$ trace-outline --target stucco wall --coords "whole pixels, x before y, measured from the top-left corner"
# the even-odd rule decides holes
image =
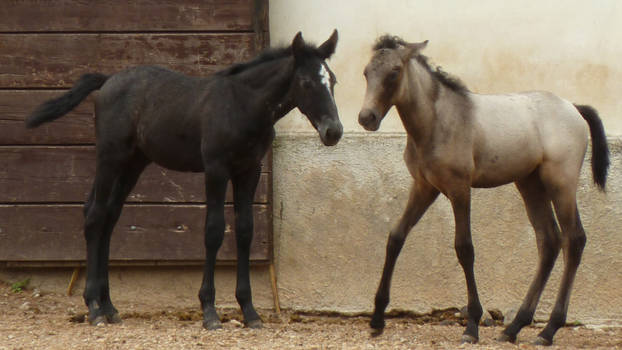
[[[277,267],[282,306],[296,309],[353,312],[371,311],[375,293],[382,269],[388,232],[401,216],[412,181],[401,159],[405,141],[404,134],[348,134],[337,147],[327,148],[321,145],[315,134],[285,134],[277,138],[274,150],[274,219]],[[472,201],[472,227],[476,258],[475,269],[481,301],[484,307],[504,310],[519,306],[535,273],[537,258],[535,236],[526,216],[521,198],[512,184],[493,189],[474,189]],[[584,166],[578,193],[580,209],[588,240],[571,299],[569,319],[592,323],[621,323],[622,289],[622,237],[618,228],[622,226],[622,180],[618,175],[609,177],[608,192],[602,195],[592,183],[590,167]],[[392,285],[391,308],[425,312],[437,308],[460,307],[466,304],[466,290],[463,273],[453,249],[454,227],[453,213],[449,201],[441,195],[409,235],[398,261]],[[536,314],[539,319],[547,319],[558,289],[563,261],[559,259]],[[611,174],[622,171],[622,139],[613,137],[610,141],[613,152]]]
[[[411,180],[401,158],[406,138],[394,108],[384,120],[379,133],[365,133],[356,121],[366,85],[361,72],[370,58],[370,48],[376,37],[389,32],[410,41],[431,40],[424,54],[447,71],[461,78],[472,91],[480,93],[503,93],[528,90],[548,90],[571,101],[593,105],[600,112],[611,144],[612,158],[607,195],[600,194],[593,185],[588,166],[584,166],[579,191],[580,209],[589,240],[570,302],[569,319],[595,323],[622,323],[622,296],[618,293],[622,285],[622,236],[619,231],[622,209],[620,176],[622,136],[622,42],[617,38],[622,30],[622,3],[614,0],[584,1],[547,0],[514,2],[490,0],[479,1],[455,0],[425,1],[391,0],[300,1],[274,0],[270,3],[271,44],[288,44],[299,29],[307,40],[322,43],[336,27],[341,35],[336,53],[329,63],[338,80],[335,95],[345,132],[342,142],[332,148],[322,147],[306,118],[296,110],[277,124],[278,135],[274,155],[274,216],[277,269],[282,306],[299,309],[332,310],[347,312],[370,311],[382,267],[387,234],[403,212]],[[472,221],[476,258],[476,276],[483,306],[504,309],[519,306],[536,269],[537,255],[534,235],[517,190],[511,185],[489,190],[474,190]],[[440,197],[412,232],[399,259],[394,278],[390,308],[422,311],[466,304],[465,280],[453,248],[453,216],[448,200]],[[558,287],[563,262],[560,258],[541,301],[536,318],[548,318]]]
[[[579,203],[588,241],[571,300],[569,319],[593,323],[622,323],[622,235],[619,228],[622,224],[622,78],[622,2],[615,0],[545,0],[513,1],[484,0],[388,1],[360,0],[270,0],[271,44],[288,44],[299,29],[308,41],[323,42],[336,27],[341,38],[330,65],[337,76],[336,100],[346,132],[337,147],[322,147],[310,124],[296,110],[277,124],[278,135],[274,147],[274,211],[275,257],[282,308],[351,312],[372,311],[373,296],[380,276],[388,231],[402,213],[411,181],[401,159],[406,136],[394,110],[385,119],[379,133],[364,133],[357,123],[357,115],[363,99],[365,83],[361,73],[370,56],[370,46],[378,35],[392,32],[410,41],[431,40],[425,53],[447,71],[461,78],[473,92],[498,93],[537,89],[549,90],[574,102],[590,104],[599,109],[611,142],[612,162],[606,196],[598,192],[592,184],[588,166],[584,166],[579,191]],[[472,223],[476,257],[476,276],[483,306],[503,309],[519,305],[535,272],[537,255],[533,234],[517,191],[510,185],[493,190],[474,190]],[[453,250],[453,218],[448,201],[440,196],[411,234],[400,256],[393,281],[391,308],[422,311],[466,304],[465,280]],[[160,306],[177,305],[198,308],[197,294],[201,279],[201,268],[113,268],[111,275],[111,294],[122,312],[128,303],[154,303]],[[32,286],[59,292],[65,291],[71,270],[39,271],[27,270],[0,270],[0,279],[13,281],[32,276]],[[216,280],[218,306],[235,306],[235,275],[231,267],[218,268]],[[269,308],[273,305],[267,268],[255,267],[251,274],[254,299],[257,307]],[[538,309],[537,318],[547,318],[559,283],[560,259]],[[81,279],[75,287],[79,296],[85,282]]]

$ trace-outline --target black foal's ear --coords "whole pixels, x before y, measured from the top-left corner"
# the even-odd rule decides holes
[[[326,59],[331,57],[335,51],[338,39],[338,33],[336,29],[335,29],[332,34],[327,41],[322,44],[318,49],[321,58]]]
[[[294,38],[291,45],[293,54],[296,59],[302,55],[304,51],[304,49],[305,43],[301,32],[299,31]]]

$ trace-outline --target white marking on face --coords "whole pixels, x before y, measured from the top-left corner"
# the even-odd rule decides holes
[[[332,96],[330,82],[330,75],[323,62],[320,66],[319,74],[321,78],[321,82],[327,89],[330,95]]]

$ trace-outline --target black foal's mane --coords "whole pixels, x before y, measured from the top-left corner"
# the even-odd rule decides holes
[[[442,84],[460,95],[465,96],[469,91],[465,84],[458,78],[446,72],[439,66],[434,68],[430,65],[428,57],[418,52],[414,58],[438,81]],[[399,37],[390,35],[383,35],[377,39],[373,47],[373,51],[377,51],[383,49],[397,49],[401,46],[406,46],[409,44]]]
[[[235,75],[264,63],[276,60],[290,56],[293,54],[291,45],[284,47],[270,48],[266,49],[253,59],[249,61],[235,64],[214,74],[221,76],[228,76]],[[305,44],[299,51],[302,55],[302,57],[319,56],[316,46],[305,42]]]

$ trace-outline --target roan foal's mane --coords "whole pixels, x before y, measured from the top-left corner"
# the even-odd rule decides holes
[[[440,66],[434,68],[430,65],[428,57],[418,52],[414,58],[439,82],[451,90],[463,96],[467,94],[469,90],[460,79],[442,70]],[[373,51],[378,51],[382,49],[396,49],[409,44],[398,36],[384,35],[379,37],[373,47]]]

